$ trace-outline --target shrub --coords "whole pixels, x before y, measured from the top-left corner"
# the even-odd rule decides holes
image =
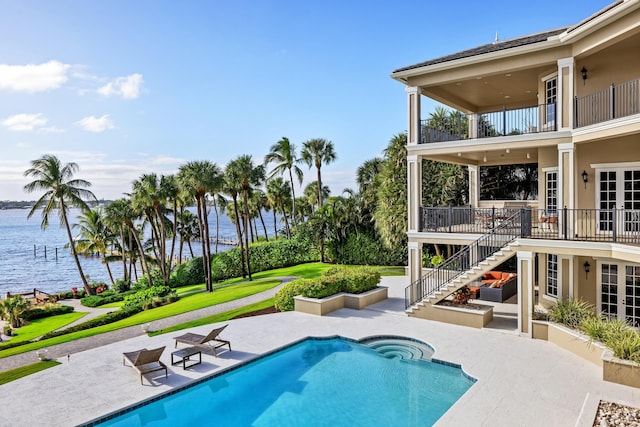
[[[615,339],[608,339],[605,343],[613,352],[615,357],[622,359],[628,360],[637,364],[640,364],[640,335],[636,330],[628,329]]]
[[[330,259],[340,264],[361,265],[406,265],[407,261],[407,254],[406,245],[399,244],[392,248],[385,247],[379,238],[367,232],[350,233],[344,241],[339,242],[333,241],[328,242],[327,249],[327,254]]]
[[[560,300],[550,307],[549,312],[549,317],[551,321],[558,323],[573,329],[579,329],[583,321],[590,317],[595,317],[595,308],[590,304],[582,300],[568,299],[570,300]]]
[[[293,311],[295,307],[294,306],[294,297],[301,294],[301,291],[304,286],[306,282],[310,281],[312,279],[299,279],[290,282],[284,285],[277,293],[275,297],[275,306],[278,310],[283,311]]]
[[[173,292],[169,286],[153,286],[153,287],[141,290],[129,295],[125,296],[124,301],[123,307],[141,306],[146,302],[153,299],[153,297],[163,297]]]
[[[107,294],[108,291],[102,294],[93,296],[89,296],[81,299],[81,304],[87,307],[95,307],[116,302],[123,301],[127,295],[131,295],[137,292],[134,290],[130,290],[123,293],[113,293]]]
[[[289,311],[293,310],[295,306],[294,297],[298,295],[311,298],[324,298],[341,292],[356,293],[361,293],[376,288],[380,281],[380,274],[371,267],[362,267],[349,269],[342,267],[332,267],[326,271],[322,277],[311,279],[299,279],[291,282],[280,289],[276,295],[275,300],[275,306],[281,311]]]
[[[131,288],[131,282],[127,280],[122,279],[118,279],[113,287],[113,291],[114,290],[118,293],[123,293],[129,291]]]
[[[191,285],[205,283],[203,261],[202,257],[196,257],[182,264],[177,265],[171,275],[169,284],[172,288]]]
[[[131,306],[129,307],[123,307],[122,309],[102,315],[83,323],[66,329],[53,331],[46,334],[39,339],[42,340],[70,333],[85,330],[115,322],[134,315],[142,311],[142,306]]]
[[[20,317],[24,320],[30,321],[36,319],[69,313],[74,311],[74,308],[70,306],[60,305],[51,305],[53,306],[42,308],[36,308],[28,310],[22,313]]]
[[[302,240],[294,239],[289,240],[274,240],[267,242],[262,242],[251,244],[249,248],[252,273],[295,265],[307,262],[316,261],[320,260],[319,253],[310,244]],[[212,261],[212,280],[223,280],[241,276],[242,272],[241,265],[240,248],[234,248],[218,254]]]

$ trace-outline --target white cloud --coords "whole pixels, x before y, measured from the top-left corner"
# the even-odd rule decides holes
[[[151,163],[155,165],[163,165],[180,164],[186,162],[186,160],[181,158],[179,158],[163,155],[159,155],[154,158],[151,159]]]
[[[47,91],[58,88],[68,80],[67,72],[71,65],[61,63],[61,62],[53,60],[42,64],[14,65],[0,64],[0,90],[4,90],[33,93],[38,92]]]
[[[109,117],[109,115],[104,115],[101,117],[89,116],[82,119],[75,123],[76,125],[80,126],[83,130],[91,132],[98,133],[114,128],[114,125],[112,121]]]
[[[40,113],[36,114],[29,114],[23,113],[10,116],[2,121],[2,125],[12,131],[21,132],[31,132],[36,130],[46,124],[48,120]]]
[[[143,83],[143,75],[136,73],[129,76],[123,77],[119,77],[103,86],[96,91],[103,96],[120,96],[124,99],[134,99],[139,97],[140,89]]]

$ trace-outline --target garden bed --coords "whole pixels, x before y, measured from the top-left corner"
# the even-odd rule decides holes
[[[358,309],[359,310],[388,298],[388,287],[378,287],[372,290],[358,294],[345,293],[343,292],[324,298],[311,298],[300,296],[294,297],[295,311],[311,314],[320,315],[325,315],[339,309],[346,308]]]
[[[464,326],[472,327],[480,329],[488,325],[493,319],[493,306],[473,303],[461,304],[456,304],[449,300],[445,300],[437,304],[433,305],[426,311],[427,315],[427,319]]]

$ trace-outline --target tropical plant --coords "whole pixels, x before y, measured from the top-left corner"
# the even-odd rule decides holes
[[[73,226],[80,228],[79,235],[80,239],[77,242],[77,249],[79,253],[88,254],[99,254],[101,259],[107,270],[112,286],[115,282],[109,265],[110,257],[106,257],[108,248],[115,240],[115,236],[105,224],[105,214],[103,209],[99,207],[95,209],[84,210],[79,217],[79,223]]]
[[[325,200],[329,197],[330,193],[330,189],[326,185],[322,187],[322,194],[318,195],[318,188],[317,181],[313,181],[304,188],[303,194],[307,204],[311,208],[309,212],[313,212],[314,207],[320,207],[321,205],[320,201]]]
[[[373,215],[375,226],[384,244],[389,250],[400,246],[406,248],[407,240],[406,232],[407,228],[407,169],[406,150],[407,138],[406,133],[394,135],[384,153],[384,164],[379,176],[377,198],[378,202]]]
[[[267,193],[266,193],[268,202],[271,206],[273,214],[274,232],[275,237],[277,238],[277,224],[276,215],[278,211],[282,214],[282,218],[285,223],[285,231],[288,239],[291,237],[286,207],[291,197],[291,189],[287,185],[282,178],[278,177],[277,178],[273,178],[267,181]]]
[[[299,162],[296,153],[296,146],[290,142],[288,138],[284,137],[275,144],[271,146],[270,151],[265,157],[264,161],[266,165],[273,163],[275,165],[267,178],[272,179],[277,174],[282,175],[288,170],[292,198],[291,199],[294,226],[296,223],[295,213],[296,211],[296,201],[293,177],[293,172],[296,175],[298,184],[302,184],[303,176],[302,170],[295,164]]]
[[[570,299],[565,300],[559,300],[548,309],[550,321],[558,323],[573,329],[578,329],[584,320],[595,316],[595,307],[584,300]]]
[[[200,239],[202,247],[203,261],[206,288],[209,292],[213,291],[213,286],[211,276],[211,261],[210,240],[206,193],[216,193],[222,188],[223,180],[223,176],[220,169],[216,164],[206,161],[195,161],[185,164],[179,168],[178,179],[179,184],[185,192],[191,195],[196,203],[198,221],[200,233]]]
[[[310,168],[315,166],[317,171],[318,206],[322,206],[323,202],[321,169],[322,165],[330,164],[336,160],[337,156],[334,149],[333,143],[324,139],[312,139],[303,143],[303,148],[301,154],[302,161],[307,164]]]
[[[231,168],[235,171],[234,174],[238,180],[238,185],[242,192],[244,212],[243,217],[245,244],[245,256],[248,278],[252,280],[250,260],[249,243],[247,231],[249,226],[249,196],[253,191],[257,187],[263,183],[265,176],[264,168],[262,165],[254,166],[251,155],[242,155],[230,163],[227,168]]]
[[[40,158],[31,162],[31,167],[24,172],[24,176],[34,178],[33,181],[24,186],[24,190],[29,193],[36,191],[44,191],[43,195],[36,201],[28,214],[27,218],[31,218],[38,210],[42,209],[42,216],[41,229],[47,229],[49,222],[49,216],[55,208],[58,212],[61,226],[65,227],[72,254],[85,290],[89,292],[89,284],[83,272],[75,246],[68,218],[70,206],[82,209],[89,209],[85,199],[96,200],[95,194],[86,189],[92,185],[87,181],[74,178],[74,174],[79,170],[77,163],[69,163],[62,165],[59,159],[55,156],[47,154]]]
[[[16,296],[11,298],[5,299],[0,302],[2,308],[1,310],[4,315],[3,318],[7,318],[9,323],[12,328],[18,328],[20,325],[20,316],[28,309],[30,305],[29,301],[22,298],[22,296]]]
[[[227,215],[235,225],[240,249],[242,278],[246,277],[246,273],[244,257],[245,257],[244,250],[243,236],[240,224],[240,216],[238,206],[238,194],[243,190],[239,187],[240,171],[240,165],[237,164],[237,159],[228,163],[225,169],[223,185],[223,191],[232,198],[233,206],[233,210],[228,210]]]

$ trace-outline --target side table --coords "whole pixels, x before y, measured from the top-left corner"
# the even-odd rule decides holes
[[[176,365],[182,363],[183,370],[201,363],[202,358],[201,353],[201,349],[196,347],[189,347],[178,350],[171,352],[171,364]],[[191,357],[196,355],[196,353],[199,357],[198,361],[192,360]],[[188,366],[187,362],[191,362]]]

